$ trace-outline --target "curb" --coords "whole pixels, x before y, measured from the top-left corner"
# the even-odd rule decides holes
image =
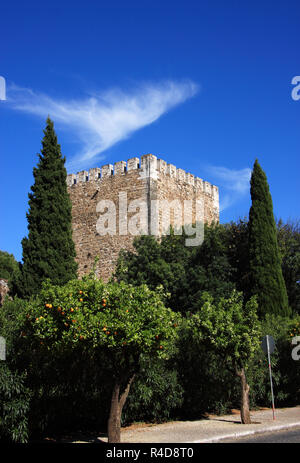
[[[220,435],[213,437],[205,439],[202,439],[190,442],[188,443],[211,443],[230,438],[237,438],[246,436],[250,435],[267,433],[290,428],[300,426],[300,422],[294,422],[296,423],[292,423],[275,426],[270,427],[261,429],[251,430],[233,433],[224,435]]]

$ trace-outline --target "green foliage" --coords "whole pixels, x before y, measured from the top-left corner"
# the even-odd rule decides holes
[[[203,244],[194,250],[190,257],[187,270],[188,276],[188,285],[186,295],[186,299],[185,310],[198,310],[203,292],[209,292],[214,299],[217,300],[223,297],[229,297],[235,286],[235,268],[230,262],[228,254],[230,236],[226,227],[219,224],[213,224],[209,226],[205,224],[204,233],[204,239]]]
[[[13,255],[3,251],[0,251],[0,278],[8,280],[12,277],[13,273],[18,270],[18,263],[15,259]]]
[[[275,400],[275,407],[283,406],[293,406],[299,403],[300,393],[300,378],[299,361],[292,360],[292,348],[294,347],[291,343],[292,337],[300,334],[300,320],[299,315],[292,319],[288,317],[278,316],[271,314],[267,314],[266,318],[261,321],[261,325],[262,337],[268,334],[274,338],[275,342],[275,349],[271,356],[272,376]],[[267,356],[260,347],[250,363],[248,379],[251,387],[251,402],[252,406],[271,406],[271,399],[270,382]]]
[[[126,353],[135,356],[142,353],[162,357],[166,357],[172,346],[177,326],[180,320],[179,315],[164,307],[159,293],[151,291],[145,286],[134,287],[123,283],[117,283],[105,284],[95,279],[84,278],[83,280],[72,280],[62,287],[44,283],[40,294],[34,299],[28,303],[25,328],[26,332],[25,337],[32,337],[42,343],[47,350],[56,347],[82,344],[88,349],[108,350],[111,358],[118,362],[123,362]]]
[[[198,301],[204,291],[208,291],[216,298],[228,296],[235,287],[235,269],[229,260],[228,253],[230,234],[224,226],[217,224],[205,227],[204,243],[198,248],[185,246],[185,235],[178,236],[173,233],[164,237],[159,241],[151,236],[144,236],[137,238],[134,242],[135,252],[124,251],[120,254],[115,276],[118,281],[124,281],[137,285],[145,283],[152,289],[162,286],[167,296],[166,304],[174,310],[184,313],[189,310],[196,310]]]
[[[237,381],[235,376],[227,369],[223,367],[223,358],[216,352],[199,343],[197,338],[191,337],[189,318],[181,325],[179,345],[176,366],[179,381],[182,386],[184,391],[183,400],[183,404],[179,412],[181,419],[201,419],[208,413],[220,414],[228,412],[233,407],[237,408],[238,404]]]
[[[55,284],[63,284],[76,276],[77,266],[75,259],[75,247],[72,239],[71,216],[71,202],[67,191],[66,178],[67,174],[64,165],[66,159],[62,157],[60,146],[57,141],[52,121],[48,118],[43,140],[38,166],[33,171],[34,183],[29,194],[29,210],[27,214],[28,226],[28,236],[22,240],[23,252],[23,263],[19,272],[15,274],[12,284],[12,292],[22,297],[28,297],[40,290],[41,282],[48,278]]]
[[[14,349],[19,338],[22,325],[22,318],[23,310],[25,310],[26,304],[23,300],[16,298],[14,300],[6,299],[0,311],[0,335],[6,339],[6,345],[9,357],[9,358],[13,359],[15,357],[14,353]]]
[[[276,341],[276,348],[278,359],[278,371],[280,375],[280,380],[278,383],[277,392],[284,400],[284,404],[288,406],[299,404],[300,396],[300,361],[292,359],[292,349],[296,346],[292,344],[292,339],[296,336],[300,336],[300,318],[298,314],[294,317],[290,319],[273,320],[274,329],[274,333]],[[281,323],[281,327],[277,328],[279,323]]]
[[[88,407],[99,404],[97,416],[93,413],[94,422],[103,422],[106,415],[112,387],[116,379],[127,377],[139,371],[141,355],[151,364],[156,359],[169,359],[175,352],[175,341],[181,317],[163,305],[161,293],[151,291],[145,286],[135,287],[122,283],[105,284],[98,280],[87,277],[82,280],[73,280],[62,286],[55,286],[45,281],[39,294],[26,304],[26,311],[22,313],[22,351],[30,354],[24,362],[30,366],[31,376],[30,381],[35,392],[32,421],[37,423],[36,428],[40,430],[54,427],[51,411],[58,418],[59,404],[66,403],[68,420],[64,418],[64,427],[70,426],[71,407],[82,399],[86,400],[89,391]],[[85,415],[82,406],[76,411],[77,419]],[[43,414],[44,422],[38,422],[41,408],[44,410]],[[78,373],[84,377],[80,384]]]
[[[144,236],[134,239],[135,252],[124,251],[120,253],[115,278],[119,281],[123,281],[135,285],[146,284],[152,289],[162,286],[166,294],[165,303],[174,310],[184,313],[191,310],[197,310],[197,306],[203,292],[209,292],[215,300],[225,297],[229,297],[234,288],[242,292],[247,300],[253,295],[249,261],[249,225],[247,219],[241,219],[236,222],[232,222],[228,224],[217,224],[205,225],[204,241],[202,245],[195,248],[185,246],[185,235],[177,236],[173,233],[163,237],[160,241],[151,236]],[[298,282],[300,277],[299,227],[295,224],[282,224],[278,225],[278,239],[282,260],[282,270],[288,293],[290,304],[294,310],[299,312],[300,286]]]
[[[276,406],[294,405],[300,401],[300,364],[291,358],[291,338],[299,333],[300,322],[296,315],[293,319],[267,312],[258,323],[256,298],[252,298],[253,246],[249,252],[253,233],[271,225],[270,209],[259,204],[258,213],[251,212],[251,226],[245,219],[225,225],[215,224],[205,226],[205,238],[203,244],[196,248],[185,246],[185,236],[177,236],[173,233],[158,240],[148,235],[135,239],[135,253],[123,252],[120,256],[114,280],[107,285],[90,275],[82,280],[70,280],[63,285],[45,272],[40,280],[38,292],[28,303],[20,299],[7,300],[0,312],[0,334],[7,339],[8,357],[2,374],[0,410],[0,427],[3,438],[22,442],[37,434],[54,433],[105,426],[108,417],[112,386],[116,377],[137,373],[123,413],[123,424],[139,421],[159,422],[173,418],[198,419],[207,413],[224,413],[239,406],[240,385],[234,371],[244,366],[250,387],[251,406],[269,406],[271,402],[268,367],[265,355],[260,347],[260,340],[264,334],[270,334],[276,339],[276,352],[271,356]],[[282,261],[282,270],[291,307],[299,314],[299,228],[297,224],[283,224],[279,222],[276,232]],[[253,184],[253,206],[268,190],[258,182],[266,180],[259,172],[258,179]],[[271,253],[267,243],[257,236],[255,240]],[[268,218],[255,222],[263,210]],[[32,207],[36,220],[38,216],[32,196]],[[272,287],[267,296],[273,298],[275,294]],[[57,232],[52,224],[52,235]],[[273,232],[264,232],[270,238]],[[28,282],[33,281],[29,271]]]
[[[287,290],[289,303],[294,312],[300,314],[300,226],[299,221],[283,223],[280,219],[277,224],[277,230],[278,242],[282,260],[282,270]]]
[[[228,233],[226,255],[228,256],[228,260],[233,270],[231,275],[229,275],[230,280],[234,282],[237,290],[243,292],[246,299],[250,299],[249,263],[249,236],[248,221],[246,218],[240,219],[238,221],[223,225],[227,232]]]
[[[204,331],[202,340],[197,328],[193,336],[191,336],[190,329],[191,323],[189,317],[181,326],[181,331],[179,353],[177,357],[177,369],[179,373],[179,380],[184,390],[184,401],[180,413],[184,419],[198,419],[207,413],[225,413],[239,406],[240,387],[234,373],[234,358],[226,348],[222,349],[222,344],[214,343],[206,336]],[[272,374],[275,399],[275,407],[295,406],[299,403],[300,395],[300,376],[299,361],[293,360],[291,355],[293,346],[290,341],[295,336],[300,335],[300,320],[298,316],[293,319],[268,314],[264,320],[260,321],[256,331],[255,342],[250,356],[246,358],[246,368],[247,380],[250,386],[250,407],[271,407],[271,397],[269,373],[267,356],[262,349],[260,344],[263,337],[267,334],[274,336],[276,346],[275,351],[271,356]],[[221,326],[218,322],[214,322],[213,326]],[[209,328],[207,335],[211,330],[211,324]],[[231,329],[229,324],[226,329]],[[213,320],[212,315],[208,319]]]
[[[244,304],[242,293],[233,291],[231,297],[226,299],[220,299],[218,302],[214,303],[213,299],[208,293],[203,295],[199,311],[192,315],[189,320],[191,331],[191,335],[195,341],[220,354],[225,364],[234,371],[237,369],[246,368],[249,362],[254,355],[258,348],[261,331],[257,316],[257,303],[254,297]]]
[[[27,373],[20,359],[19,352],[19,345],[22,322],[22,311],[25,305],[24,301],[18,299],[12,300],[6,299],[0,311],[0,335],[5,339],[6,345],[6,361],[0,361],[0,439],[4,441],[19,442],[27,442],[29,435],[29,424],[28,420],[31,396],[31,392],[27,385]]]
[[[233,377],[244,375],[245,370],[247,371],[250,363],[258,349],[261,332],[257,314],[257,304],[254,297],[244,304],[243,295],[234,290],[229,298],[224,298],[214,301],[210,294],[204,293],[199,304],[199,310],[195,313],[190,315],[186,321],[189,333],[191,344],[201,352],[205,351],[210,352],[219,359],[218,363],[222,365],[222,370],[227,369],[231,372]],[[236,399],[236,396],[230,399],[220,395],[219,403],[227,406]],[[230,391],[235,391],[235,385],[233,379],[229,381],[230,387]],[[217,374],[218,379],[224,380],[227,377]],[[211,364],[207,363],[207,370],[211,369]],[[219,388],[220,393],[224,393],[224,389]]]
[[[0,441],[24,443],[28,441],[28,417],[30,397],[30,391],[24,386],[25,379],[24,374],[19,374],[16,372],[12,372],[5,363],[1,361],[0,364]]]
[[[150,372],[152,389],[153,414],[149,413],[147,419],[158,417],[159,411],[163,409],[162,416],[167,417],[180,401],[180,386],[175,384],[176,373],[170,369],[164,371],[162,364],[176,352],[174,342],[180,321],[180,316],[165,308],[161,300],[162,293],[150,291],[146,286],[136,287],[114,283],[106,285],[93,278],[70,281],[66,286],[55,286],[48,282],[44,282],[41,292],[30,301],[15,300],[6,302],[0,318],[1,333],[9,335],[10,353],[8,361],[15,368],[22,368],[26,379],[26,385],[31,391],[30,409],[27,417],[30,437],[36,437],[50,433],[60,433],[82,428],[91,429],[96,426],[103,426],[107,420],[113,380],[121,374],[140,371],[140,356],[143,360],[142,369]],[[127,412],[125,419],[130,421],[138,415],[147,417],[142,408],[145,395],[140,402],[141,407],[139,411],[134,407]],[[140,388],[146,373],[140,373],[136,388]],[[167,398],[162,399],[167,387],[174,392]],[[166,386],[165,379],[173,384]],[[157,367],[157,374],[153,373]]]
[[[276,227],[273,212],[273,204],[266,176],[256,159],[254,166],[251,179],[251,192],[252,204],[249,214],[249,253],[250,281],[251,293],[257,295],[260,315],[264,316],[268,313],[287,315],[289,314],[288,300],[286,288],[282,273],[280,256],[277,239]]]
[[[20,299],[16,298],[14,300],[6,299],[0,311],[0,335],[5,339],[6,345],[6,358],[5,363],[9,371],[12,376],[21,377],[25,380],[27,374],[25,366],[23,361],[24,357],[24,353],[22,347],[22,332],[24,311],[26,307],[26,302]]]
[[[132,386],[130,395],[125,406],[123,416],[123,424],[141,421],[160,423],[166,421],[174,417],[174,414],[178,413],[183,401],[183,389],[178,379],[178,374],[174,366],[174,358],[167,362],[158,359],[153,361],[150,366],[148,361],[141,361],[140,371]]]
[[[173,230],[170,235],[163,236],[160,242],[152,236],[142,236],[135,239],[134,243],[135,252],[124,251],[120,253],[117,266],[114,277],[119,281],[124,281],[131,284],[137,285],[146,284],[150,289],[154,290],[159,287],[164,287],[166,305],[177,311],[183,311],[185,289],[187,289],[187,264],[189,255],[191,251],[184,244],[185,237],[176,235],[175,236]]]
[[[55,352],[36,348],[28,364],[30,367],[27,382],[33,392],[29,417],[30,431],[31,438],[37,438],[47,435],[57,435],[79,430],[94,430],[102,425],[105,430],[111,396],[111,383],[110,370],[106,365],[106,359],[87,355],[78,347],[71,350],[61,349]]]

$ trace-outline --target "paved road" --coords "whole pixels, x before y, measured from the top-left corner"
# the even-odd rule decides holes
[[[274,432],[273,433],[257,434],[246,437],[233,439],[220,440],[219,443],[300,443],[300,427]]]

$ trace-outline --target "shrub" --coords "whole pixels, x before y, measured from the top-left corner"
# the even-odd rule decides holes
[[[12,372],[4,362],[0,362],[0,437],[1,441],[9,441],[23,443],[28,442],[28,417],[30,397],[30,393],[29,389],[25,387],[25,375]]]

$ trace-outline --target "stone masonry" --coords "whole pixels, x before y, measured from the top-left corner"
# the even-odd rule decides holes
[[[188,220],[190,224],[198,221],[210,223],[214,221],[219,222],[219,195],[217,187],[160,159],[150,153],[142,156],[115,163],[68,175],[67,180],[68,190],[72,203],[72,220],[73,234],[79,267],[79,276],[88,273],[94,265],[95,257],[99,257],[95,273],[105,281],[112,275],[120,249],[133,250],[134,230],[139,229],[140,234],[151,234],[159,236],[166,232],[165,224],[166,214],[169,218],[171,225],[184,224]],[[160,205],[171,205],[169,212]],[[200,209],[200,221],[198,216],[196,203]],[[103,223],[107,228],[105,234],[103,230]],[[185,211],[191,215],[185,216]]]
[[[0,279],[0,308],[3,305],[5,298],[9,291],[8,281],[5,279]]]

